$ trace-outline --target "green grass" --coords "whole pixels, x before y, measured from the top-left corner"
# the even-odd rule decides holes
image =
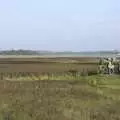
[[[109,75],[96,75],[92,76],[80,76],[76,79],[72,80],[72,76],[71,79],[65,80],[63,80],[69,76],[59,76],[57,81],[56,76],[52,76],[50,80],[40,80],[34,81],[30,80],[22,80],[23,78],[17,81],[9,81],[1,80],[0,83],[0,120],[6,120],[5,117],[9,116],[11,120],[57,120],[90,120],[88,119],[93,120],[96,118],[96,120],[119,120],[120,118],[120,85],[119,76],[117,75],[107,76]]]

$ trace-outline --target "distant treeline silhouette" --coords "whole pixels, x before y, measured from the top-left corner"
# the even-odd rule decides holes
[[[24,50],[20,49],[22,50],[8,50],[0,51],[0,55],[40,55],[40,52],[39,51],[29,50]]]
[[[64,55],[69,54],[67,55],[72,54],[116,54],[120,53],[120,52],[116,50],[110,51],[94,51],[90,52],[92,51],[80,52],[76,52],[68,51],[58,52],[44,51],[30,50],[26,50],[21,49],[17,50],[2,50],[0,51],[0,55],[52,55],[50,54],[57,55],[62,55],[66,54]]]

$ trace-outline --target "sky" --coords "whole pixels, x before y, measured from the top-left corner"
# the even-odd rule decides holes
[[[29,49],[40,50],[63,51],[86,51],[90,50],[94,51],[99,50],[114,50],[112,49],[120,50],[120,0],[0,0],[0,49]]]

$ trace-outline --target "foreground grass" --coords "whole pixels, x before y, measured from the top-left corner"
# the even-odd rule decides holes
[[[109,76],[100,75],[96,76],[88,76],[78,77],[81,79],[73,80],[59,80],[27,81],[0,81],[0,120],[55,120],[108,120],[120,120],[120,101],[119,103],[120,97],[119,80],[119,76]],[[110,86],[115,87],[116,84],[118,86],[115,88],[111,88]],[[107,87],[104,86],[107,85]]]

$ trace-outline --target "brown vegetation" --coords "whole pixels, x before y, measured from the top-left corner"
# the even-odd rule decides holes
[[[90,59],[86,58],[0,58],[0,72],[30,72],[47,73],[62,72],[66,71],[65,72],[70,70],[73,69],[77,71],[81,71],[80,72],[85,70],[86,71],[96,70],[98,66],[97,58],[88,58]]]

